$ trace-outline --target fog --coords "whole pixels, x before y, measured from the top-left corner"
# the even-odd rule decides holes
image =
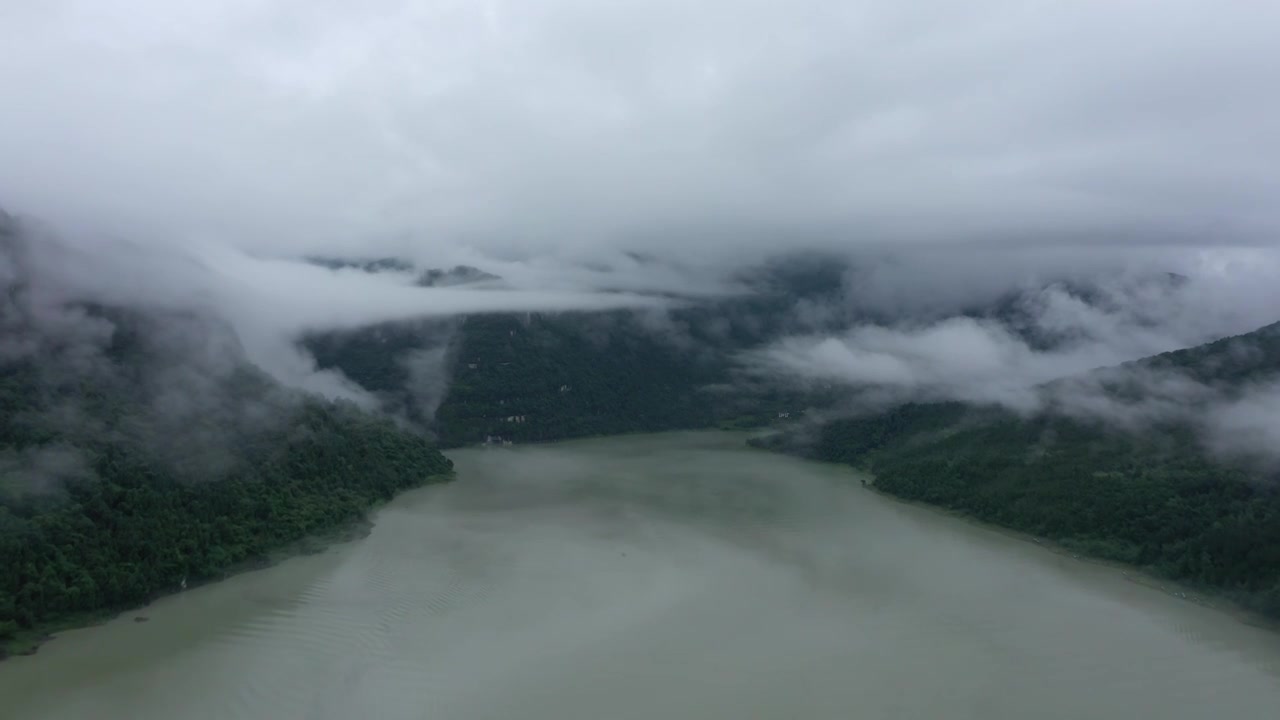
[[[286,384],[332,396],[359,397],[361,391],[334,374],[317,371],[312,360],[295,345],[306,331],[354,328],[379,322],[480,312],[582,310],[662,307],[663,299],[621,292],[504,288],[496,290],[418,287],[409,275],[368,273],[353,269],[328,269],[301,260],[254,257],[233,247],[214,244],[159,246],[93,235],[61,234],[37,222],[15,220],[5,216],[0,231],[0,277],[12,323],[0,341],[0,356],[32,355],[54,337],[65,355],[94,355],[110,338],[113,329],[109,320],[87,316],[76,303],[91,303],[156,312],[193,314],[203,318],[211,335],[187,328],[191,349],[173,341],[169,350],[229,368],[247,359]],[[210,338],[223,338],[224,347],[212,347]]]
[[[1280,101],[1279,3],[1196,0],[913,0],[365,0],[115,0],[0,1],[0,366],[26,368],[42,404],[22,427],[56,429],[71,442],[0,452],[3,482],[38,492],[90,471],[78,441],[129,432],[165,461],[223,476],[242,435],[269,427],[305,391],[407,416],[308,355],[299,338],[386,323],[439,323],[440,340],[400,358],[418,411],[429,416],[449,389],[449,331],[469,313],[631,311],[675,353],[728,353],[736,380],[823,388],[843,413],[909,400],[957,400],[1029,413],[1050,409],[1127,428],[1189,421],[1212,451],[1280,463],[1280,378],[1265,375],[1228,389],[1177,371],[1122,363],[1252,330],[1280,320]],[[155,623],[116,622],[40,651],[30,672],[0,673],[5,702],[77,718],[112,706],[123,717],[221,716],[347,717],[374,707],[396,716],[497,717],[707,716],[849,717],[1242,717],[1276,706],[1275,644],[1132,584],[935,524],[789,458],[620,440],[598,451],[465,451],[474,476],[423,503],[387,509],[369,543],[301,561],[302,575],[245,575],[165,602],[195,604],[196,614],[157,610]],[[671,310],[766,292],[752,279],[795,256],[812,257],[841,278],[831,292],[784,291],[781,328],[758,347],[706,347]],[[147,365],[126,385],[109,347],[133,323],[146,328]],[[85,413],[78,383],[97,383],[138,406],[109,426]],[[464,265],[498,277],[483,284],[421,287],[421,272]],[[230,396],[227,383],[251,363],[282,384],[248,398]],[[406,269],[376,272],[310,263],[316,257],[404,260]]]
[[[1198,425],[1211,449],[1277,460],[1276,446],[1267,439],[1280,410],[1271,376],[1242,385],[1223,378],[1199,381],[1180,368],[1155,368],[1132,361],[1254,331],[1280,319],[1280,266],[1252,252],[1233,259],[1209,251],[1178,267],[1188,275],[1094,268],[1089,274],[1064,273],[1061,279],[1030,276],[1011,289],[957,256],[954,272],[972,281],[954,287],[949,302],[928,291],[939,267],[936,260],[915,266],[916,275],[897,263],[851,272],[838,303],[845,308],[864,308],[863,316],[851,316],[845,330],[800,331],[742,355],[743,365],[754,375],[839,385],[858,395],[857,412],[906,401],[951,401],[1000,406],[1024,414],[1052,410],[1133,430],[1168,421]],[[1244,340],[1232,352],[1264,356],[1272,350]],[[876,289],[892,287],[895,279],[902,282],[891,297]],[[1117,386],[1128,389],[1124,398],[1115,393]]]
[[[1279,149],[1276,99],[1264,91],[1280,63],[1269,34],[1280,12],[1266,3],[1213,3],[1202,0],[1052,3],[830,2],[658,2],[379,0],[355,6],[331,2],[215,0],[193,8],[150,0],[113,3],[57,0],[36,4],[8,4],[0,13],[1,75],[12,102],[0,122],[0,191],[16,209],[70,223],[181,242],[200,236],[254,250],[470,246],[488,252],[529,255],[589,253],[604,247],[721,257],[785,245],[920,242],[1059,245],[1270,245],[1276,225],[1270,157]]]
[[[1278,320],[1276,158],[1280,150],[1280,101],[1268,89],[1280,66],[1270,31],[1280,18],[1273,4],[1171,0],[970,3],[804,0],[791,3],[549,0],[372,0],[361,5],[290,0],[212,0],[191,8],[152,0],[53,0],[0,7],[0,75],[8,100],[0,121],[0,205],[77,251],[50,263],[63,293],[125,304],[201,309],[231,324],[250,359],[290,386],[355,398],[361,393],[296,350],[301,332],[457,313],[662,306],[653,295],[711,298],[742,291],[735,277],[769,258],[800,250],[829,252],[852,268],[838,304],[802,308],[812,316],[850,318],[838,329],[809,327],[799,311],[794,332],[742,361],[759,373],[856,385],[872,382],[915,395],[991,401],[1026,409],[1037,383],[1241,332]],[[315,255],[406,258],[420,268],[472,265],[504,279],[501,288],[417,288],[409,276],[317,268],[297,259]],[[960,314],[1012,292],[1030,293],[1021,330]],[[1107,303],[1097,307],[1051,286],[1084,279]],[[1176,291],[1133,280],[1167,272],[1189,279]],[[1027,328],[1070,340],[1050,348],[1027,342]]]

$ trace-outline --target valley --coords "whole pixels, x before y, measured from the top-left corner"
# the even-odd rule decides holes
[[[694,706],[702,718],[773,717],[845,718],[852,707],[872,716],[986,718],[1156,716],[1168,718],[1263,715],[1280,700],[1280,636],[1126,580],[1120,570],[1084,563],[934,512],[893,502],[862,488],[856,472],[748,449],[741,433],[697,432],[450,451],[458,482],[406,492],[376,513],[369,537],[168,598],[101,626],[65,633],[34,655],[0,664],[0,693],[12,718],[75,718],[89,713],[136,718],[350,717],[354,714],[451,719],[678,716]]]

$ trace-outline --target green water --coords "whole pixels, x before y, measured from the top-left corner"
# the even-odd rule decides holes
[[[740,433],[683,433],[593,440],[551,446],[456,450],[459,483],[409,492],[378,513],[369,537],[169,598],[101,626],[65,633],[32,656],[0,663],[0,718],[381,718],[450,719],[811,718],[1263,718],[1280,710],[1280,636],[1127,580],[1120,570],[1084,563],[940,514],[892,502],[863,489],[849,471],[745,449]]]

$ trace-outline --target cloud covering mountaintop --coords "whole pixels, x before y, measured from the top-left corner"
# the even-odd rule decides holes
[[[506,310],[597,309],[661,305],[652,294],[710,297],[743,290],[735,277],[772,256],[821,251],[852,267],[831,307],[807,306],[797,316],[836,317],[854,307],[873,316],[835,334],[802,323],[766,355],[775,371],[828,378],[969,387],[1014,381],[1018,386],[1252,329],[1278,318],[1280,101],[1269,89],[1280,68],[1272,36],[1280,11],[1274,4],[1170,0],[1025,2],[677,0],[368,0],[212,0],[194,5],[145,0],[52,0],[0,6],[0,79],[7,97],[0,119],[0,205],[23,218],[38,218],[72,249],[42,264],[64,294],[113,303],[211,307],[230,320],[251,358],[289,383],[336,393],[292,347],[300,332],[433,315]],[[1099,309],[1047,294],[1033,320],[1077,333],[1074,345],[1048,353],[962,312],[1013,292],[1067,281],[1163,272],[1188,276],[1177,296],[1114,293],[1124,306]],[[472,266],[505,279],[502,288],[420,288],[402,275],[316,267],[300,260],[316,256],[405,258],[420,268]]]

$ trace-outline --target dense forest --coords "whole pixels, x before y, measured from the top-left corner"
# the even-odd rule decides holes
[[[859,304],[849,285],[865,278],[844,259],[814,254],[781,255],[734,278],[736,292],[697,298],[679,298],[665,311],[511,313],[386,323],[358,329],[310,334],[300,343],[322,369],[336,370],[380,399],[384,409],[434,433],[445,447],[480,442],[535,442],[604,434],[690,428],[758,426],[837,403],[840,394],[743,372],[741,357],[790,334],[839,332],[859,323],[908,319],[907,309],[889,318],[884,309]],[[1072,338],[1048,332],[1034,323],[1048,292],[1064,295],[1079,303],[1102,305],[1117,301],[1106,292],[1086,284],[1058,283],[1012,291],[966,310],[968,316],[1000,324],[1035,348],[1051,348]],[[420,270],[404,260],[324,261],[327,267],[417,274],[419,284],[500,284],[502,279],[472,267]],[[1172,291],[1184,278],[1161,274],[1136,280],[1146,293]],[[919,308],[913,320],[929,321],[928,308]]]
[[[718,426],[757,426],[836,402],[836,394],[754,380],[735,363],[739,354],[801,329],[830,332],[858,319],[819,311],[839,305],[846,269],[818,257],[777,263],[742,278],[742,294],[680,303],[663,312],[514,313],[388,323],[348,331],[310,334],[299,342],[321,368],[338,370],[382,401],[382,414],[288,392],[244,361],[233,332],[209,318],[81,305],[59,308],[55,323],[36,316],[20,272],[7,281],[0,313],[0,543],[0,640],[28,642],[50,625],[141,603],[162,593],[218,576],[301,538],[345,526],[400,490],[450,476],[451,466],[426,437],[448,447],[481,442],[533,442],[596,435]],[[758,440],[757,445],[868,468],[881,491],[942,506],[1056,541],[1079,552],[1136,564],[1168,577],[1223,591],[1253,607],[1280,618],[1280,492],[1256,466],[1226,463],[1203,452],[1189,425],[1173,422],[1135,432],[1057,414],[1053,403],[1033,417],[955,403],[916,403]],[[1142,400],[1142,373],[1174,373],[1226,397],[1280,369],[1280,326],[1098,372],[1085,379],[1122,402]],[[421,270],[399,259],[312,259],[330,269],[413,274],[423,286],[501,282],[476,268]],[[1016,331],[1032,295],[1011,295],[972,315],[995,319]],[[1027,340],[1045,348],[1061,341],[1025,323]],[[1046,386],[1046,393],[1071,391],[1075,378]],[[0,249],[16,257],[13,236]]]
[[[272,431],[244,450],[236,469],[218,478],[191,483],[133,441],[112,441],[76,448],[86,460],[85,473],[41,493],[6,494],[0,504],[0,640],[84,614],[136,605],[185,585],[213,578],[291,542],[353,523],[372,506],[407,488],[448,477],[452,465],[424,440],[349,406],[306,399]]]
[[[422,436],[346,402],[332,402],[287,390],[245,361],[232,331],[212,318],[169,311],[146,312],[81,303],[50,303],[24,263],[23,247],[10,227],[0,227],[0,269],[6,282],[0,300],[0,566],[0,654],[32,648],[51,627],[144,603],[152,597],[222,575],[298,540],[352,526],[369,508],[402,490],[451,477],[452,464]]]
[[[239,368],[219,383],[218,407],[196,407],[183,427],[158,428],[147,391],[134,385],[128,374],[131,350],[116,350],[112,377],[60,384],[33,360],[0,365],[0,459],[5,463],[0,484],[0,640],[27,635],[51,623],[97,611],[141,604],[158,594],[219,575],[293,541],[349,524],[398,491],[450,476],[451,463],[421,437],[350,405],[288,394],[252,368]],[[247,399],[274,396],[270,403],[246,408]],[[228,408],[254,414],[231,417]]]
[[[444,397],[452,363],[451,351],[459,328],[465,319],[448,318],[382,323],[347,331],[310,334],[301,342],[320,368],[340,370],[346,377],[377,398],[383,411],[400,417],[421,428],[431,426],[436,409]]]
[[[696,340],[673,338],[643,325],[644,318],[628,312],[604,313],[543,313],[478,315],[455,321],[424,321],[381,325],[356,331],[314,336],[307,342],[320,367],[341,369],[343,374],[382,399],[383,407],[433,431],[445,447],[481,442],[535,442],[595,435],[705,427],[732,423],[757,425],[817,400],[800,392],[761,385],[734,376],[727,354],[697,349]],[[450,383],[424,387],[425,379],[447,377]]]
[[[1217,457],[1206,450],[1192,424],[1182,421],[1127,430],[1099,421],[1068,417],[1049,411],[1026,418],[997,408],[970,407],[956,403],[914,403],[870,415],[831,421],[807,432],[776,435],[754,441],[759,446],[857,466],[873,474],[876,489],[904,498],[926,502],[1048,539],[1087,555],[1135,564],[1162,576],[1217,591],[1273,618],[1280,618],[1280,480],[1267,468]],[[1256,332],[1129,364],[1129,370],[1179,372],[1226,393],[1241,390],[1246,382],[1278,370],[1277,325]],[[1136,385],[1117,381],[1112,391],[1131,401]],[[1122,378],[1115,370],[1102,373],[1107,378]]]
[[[663,312],[515,313],[480,315],[457,319],[387,323],[357,330],[312,334],[301,343],[323,369],[335,369],[382,400],[384,408],[432,431],[445,447],[481,442],[537,442],[595,435],[721,426],[754,426],[831,401],[827,395],[807,389],[760,382],[739,372],[735,354],[762,345],[797,327],[796,306],[825,305],[840,291],[843,268],[814,258],[800,258],[774,264],[741,280],[746,292],[734,296],[685,302]],[[421,276],[459,283],[495,281],[495,277],[465,266],[448,271],[425,270]],[[448,385],[423,382],[448,376]]]

